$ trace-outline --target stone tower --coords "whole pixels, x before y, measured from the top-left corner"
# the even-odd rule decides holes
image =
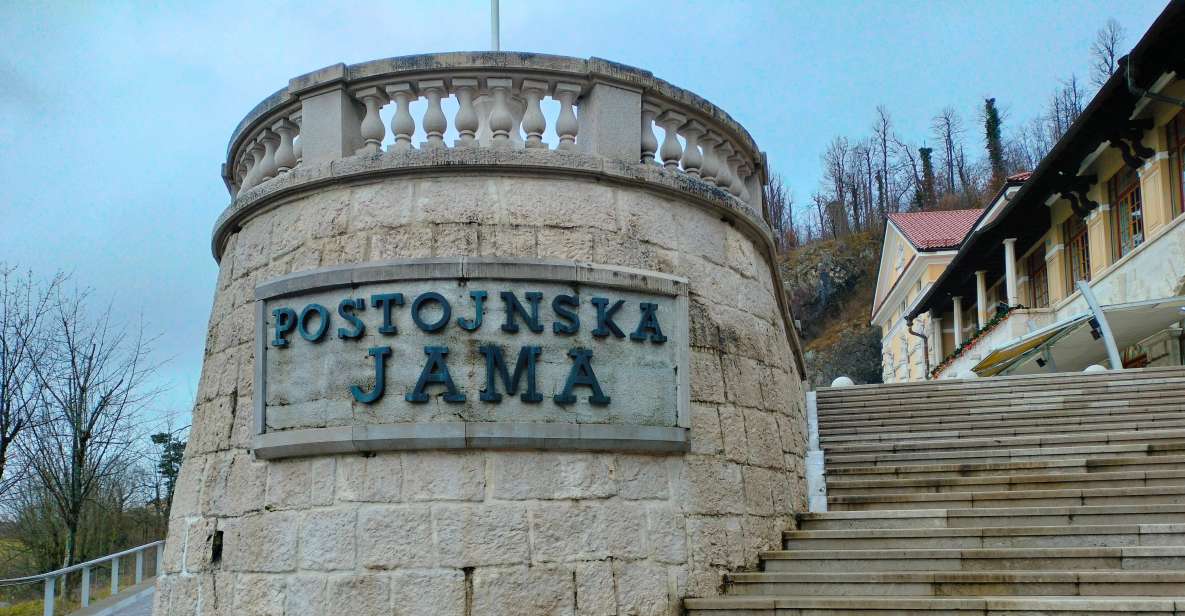
[[[233,199],[214,226],[212,249],[220,268],[190,440],[173,507],[155,614],[349,615],[675,614],[682,598],[718,595],[722,573],[778,545],[805,504],[802,359],[779,279],[763,195],[766,161],[747,131],[720,108],[645,71],[604,61],[514,53],[452,53],[333,65],[297,78],[255,107],[233,132],[222,174]]]

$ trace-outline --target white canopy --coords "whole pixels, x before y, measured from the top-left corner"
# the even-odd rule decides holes
[[[972,369],[980,376],[1078,371],[1092,364],[1106,363],[1107,353],[1103,340],[1096,338],[1091,322],[1093,314],[1088,310],[1067,319],[1030,333],[1008,345],[995,349]],[[1131,346],[1185,319],[1185,295],[1170,298],[1104,306],[1102,308],[1117,345],[1121,349]]]

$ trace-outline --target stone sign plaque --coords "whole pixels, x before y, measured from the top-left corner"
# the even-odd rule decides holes
[[[336,452],[480,447],[676,451],[686,450],[689,423],[687,281],[663,274],[569,262],[502,259],[454,258],[375,263],[302,272],[257,286],[255,381],[256,456],[268,458]]]

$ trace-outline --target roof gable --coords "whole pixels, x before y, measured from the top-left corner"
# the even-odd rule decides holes
[[[877,277],[871,316],[875,317],[877,312],[918,253],[905,237],[899,228],[892,224],[886,225]]]
[[[964,209],[960,210],[926,211],[916,212],[890,213],[888,217],[893,224],[913,246],[922,251],[932,251],[957,248],[974,226],[984,210],[980,209]]]

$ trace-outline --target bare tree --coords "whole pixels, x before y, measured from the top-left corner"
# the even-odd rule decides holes
[[[849,216],[849,204],[851,200],[852,182],[851,184],[852,148],[847,138],[837,136],[829,145],[823,156],[825,180],[832,192],[826,209],[832,233],[836,237],[847,234],[851,228]]]
[[[904,178],[904,185],[898,195],[898,205],[894,210],[901,211],[900,199],[911,190],[914,194],[913,205],[918,206],[924,205],[924,199],[922,195],[925,189],[925,183],[923,175],[923,168],[918,158],[914,154],[915,150],[913,146],[899,139],[894,138],[895,156],[898,162],[897,166]]]
[[[892,191],[893,175],[890,171],[889,162],[890,143],[894,140],[892,133],[892,122],[887,108],[883,105],[878,105],[876,109],[877,118],[873,128],[873,141],[879,154],[878,208],[881,219],[885,218],[889,210],[889,195]]]
[[[858,176],[856,182],[858,189],[855,194],[859,197],[860,205],[856,215],[861,221],[856,227],[861,230],[871,230],[879,224],[878,218],[875,213],[874,203],[875,199],[874,195],[875,175],[873,163],[873,151],[874,147],[870,140],[864,140],[857,144],[853,151],[856,167],[853,174]]]
[[[952,193],[958,190],[959,186],[956,182],[957,175],[959,152],[962,146],[962,136],[964,129],[961,118],[953,107],[946,107],[938,115],[933,118],[931,127],[935,138],[941,145],[941,163],[944,170],[941,193]]]
[[[1114,18],[1109,18],[1103,27],[1099,29],[1090,50],[1092,59],[1091,72],[1091,81],[1097,87],[1101,87],[1117,69],[1125,36],[1125,31],[1121,24]]]
[[[1076,75],[1072,75],[1068,79],[1061,82],[1061,87],[1054,93],[1049,107],[1048,116],[1051,132],[1055,136],[1052,140],[1054,143],[1064,135],[1081,114],[1084,108],[1086,96]]]
[[[79,290],[68,295],[59,288],[47,313],[49,329],[47,361],[35,368],[44,402],[44,416],[30,428],[31,438],[22,441],[30,466],[39,485],[54,506],[64,528],[63,562],[66,567],[76,562],[80,527],[85,509],[105,480],[125,471],[134,444],[137,416],[157,392],[146,384],[155,369],[147,361],[152,341],[144,338],[142,326],[132,330],[114,321],[109,307],[96,316],[87,315],[89,292]]]
[[[794,201],[793,194],[785,185],[779,174],[773,174],[765,188],[771,227],[773,228],[777,250],[783,253],[797,245],[797,238],[794,226]]]
[[[42,328],[42,317],[64,276],[57,275],[44,287],[37,285],[31,272],[18,276],[15,268],[0,264],[0,497],[12,487],[16,474],[12,473],[17,441],[33,422],[38,414],[40,398],[38,394],[39,385],[35,367],[46,358]]]
[[[819,192],[815,192],[812,196],[812,200],[815,206],[818,223],[818,238],[823,239],[828,233],[828,228],[833,239],[838,237],[837,229],[829,217],[828,208],[829,202],[827,196]]]

